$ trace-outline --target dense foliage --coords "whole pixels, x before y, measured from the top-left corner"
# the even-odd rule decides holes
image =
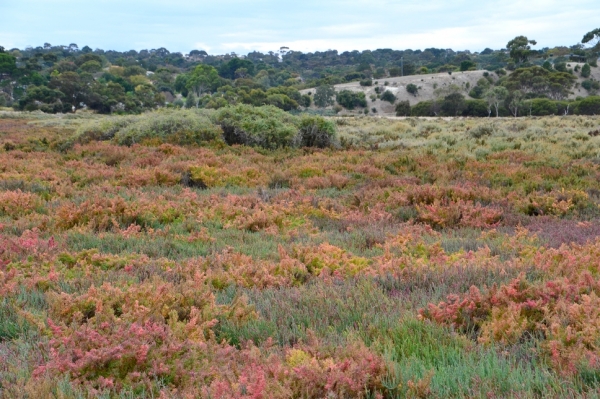
[[[240,144],[271,149],[290,147],[315,147],[324,148],[338,145],[335,125],[321,116],[292,115],[272,106],[255,107],[246,105],[238,105],[233,107],[224,107],[216,112],[209,110],[163,110],[147,113],[142,116],[113,117],[90,121],[81,125],[73,136],[64,140],[60,145],[61,149],[71,148],[75,143],[84,144],[93,140],[102,141],[111,140],[117,144],[130,146],[136,144],[157,144],[197,145],[216,144],[224,142],[230,145]]]

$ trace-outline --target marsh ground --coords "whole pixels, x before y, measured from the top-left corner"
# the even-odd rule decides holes
[[[1,113],[0,126],[0,398],[155,397],[284,398],[417,397],[596,397],[600,388],[600,226],[600,118],[591,117],[426,120],[414,119],[337,118],[340,149],[263,150],[214,142],[202,147],[185,147],[151,141],[127,147],[99,140],[65,149],[60,143],[96,116]],[[181,178],[193,174],[195,183]]]

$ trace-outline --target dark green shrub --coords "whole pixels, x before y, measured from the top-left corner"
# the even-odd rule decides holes
[[[488,90],[491,85],[491,83],[488,79],[484,78],[480,78],[482,79],[479,79],[476,86],[469,92],[469,96],[473,98],[479,99],[483,98],[484,93]]]
[[[433,109],[433,102],[431,101],[423,101],[411,107],[411,115],[414,116],[434,116]]]
[[[576,109],[576,113],[582,115],[600,115],[600,96],[591,96],[581,100],[578,105]]]
[[[339,104],[347,109],[351,110],[357,107],[366,107],[367,103],[365,95],[363,92],[355,92],[348,90],[342,90],[336,94],[336,99]]]
[[[60,91],[51,89],[45,86],[30,86],[27,90],[25,95],[16,103],[17,107],[16,108],[20,110],[30,111],[41,110],[47,113],[52,113],[67,112],[71,111],[71,106],[61,101],[65,99],[65,95]]]
[[[415,96],[415,98],[418,94],[418,87],[414,84],[411,83],[406,86],[406,88],[407,92]]]
[[[559,62],[554,64],[554,68],[556,71],[563,72],[567,72],[567,63],[565,62]]]
[[[397,104],[395,108],[396,116],[410,116],[411,114],[411,107],[409,101],[405,100],[407,101],[402,101]]]
[[[290,114],[274,106],[270,106],[254,107],[249,105],[241,104],[236,106],[225,107],[217,111],[215,119],[222,129],[224,139],[229,145],[239,144],[262,147],[268,149],[274,149],[284,147],[292,146],[298,132],[297,122],[297,118]]]
[[[594,92],[600,89],[600,83],[597,81],[589,80],[589,79],[582,82],[581,85],[583,87],[588,91],[590,92]]]
[[[344,76],[344,79],[348,82],[354,81],[357,80],[364,79],[364,74],[357,72],[352,72],[354,73],[349,73]]]
[[[488,117],[489,115],[487,103],[483,100],[475,99],[477,100],[465,100],[465,107],[462,113],[463,116],[480,117]]]
[[[530,111],[532,116],[538,116],[555,115],[557,112],[557,106],[556,102],[545,98],[537,98],[531,100]]]
[[[360,86],[372,86],[372,80],[370,79],[364,79],[359,82]]]
[[[187,97],[186,96],[185,107],[188,108],[194,108],[196,105],[196,97],[193,93],[189,93]]]
[[[391,91],[387,90],[385,90],[381,96],[381,100],[389,102],[390,104],[394,104],[397,98],[396,97]]]
[[[465,108],[465,99],[463,95],[459,93],[453,93],[446,96],[442,102],[441,106],[441,110],[444,115],[451,116],[456,116],[462,113]]]
[[[587,78],[590,76],[591,72],[591,68],[589,64],[587,63],[585,64],[584,64],[581,70],[581,75],[582,77]]]
[[[310,106],[312,102],[312,98],[310,95],[306,94],[303,94],[301,98],[300,105],[307,108],[310,107]]]
[[[464,71],[475,70],[476,68],[476,63],[470,60],[465,60],[461,62],[460,67],[460,71]]]
[[[476,86],[469,92],[469,96],[476,99],[481,99],[483,96],[483,94],[486,90],[487,89],[481,86]]]
[[[272,94],[267,96],[266,101],[265,101],[267,105],[272,105],[285,111],[289,111],[298,108],[298,102],[292,99],[288,96],[280,93],[275,93],[277,94]],[[226,101],[222,103],[224,106],[228,104]],[[221,107],[216,107],[219,108]]]

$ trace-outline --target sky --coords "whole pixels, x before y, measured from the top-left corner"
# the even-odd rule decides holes
[[[108,50],[127,51],[165,47],[172,52],[188,53],[193,49],[204,50],[211,54],[262,52],[275,51],[284,46],[296,51],[311,52],[332,49],[346,51],[385,48],[398,49],[451,48],[455,50],[480,51],[487,47],[497,49],[505,47],[507,42],[516,36],[523,35],[538,42],[537,48],[577,44],[586,32],[600,27],[600,0],[505,0],[501,1],[381,0],[210,0],[185,1],[171,0],[17,0],[0,0],[0,45],[8,49],[40,46],[47,42],[53,45],[68,45],[72,43]]]

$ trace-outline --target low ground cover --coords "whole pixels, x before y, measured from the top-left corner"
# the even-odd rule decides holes
[[[340,118],[327,121],[324,131],[337,130],[335,145],[306,147],[311,141],[276,149],[232,144],[211,135],[215,115],[191,115],[183,123],[187,135],[165,129],[173,118],[147,116],[143,123],[80,115],[0,114],[0,397],[312,398],[486,397],[594,397],[600,389],[600,276],[600,143],[598,118],[581,116],[487,120],[472,120]],[[323,121],[297,118],[295,134]],[[121,137],[145,137],[122,143]],[[93,132],[79,141],[83,130]],[[126,130],[120,137],[113,126]]]

